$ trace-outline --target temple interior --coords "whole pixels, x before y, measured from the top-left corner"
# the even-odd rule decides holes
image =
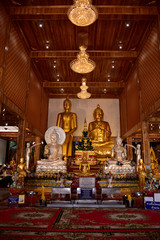
[[[130,201],[133,200],[132,208],[147,208],[145,204],[145,197],[152,197],[151,210],[154,210],[154,194],[158,194],[158,210],[160,210],[160,1],[142,0],[106,0],[102,1],[78,0],[55,0],[51,1],[35,0],[6,0],[0,2],[0,184],[1,192],[8,190],[8,201],[14,205],[14,196],[24,196],[23,206],[28,195],[32,194],[40,197],[39,206],[51,207],[60,206],[86,206],[93,201],[93,206],[98,205],[108,208],[108,201],[119,201],[120,206],[131,207]]]

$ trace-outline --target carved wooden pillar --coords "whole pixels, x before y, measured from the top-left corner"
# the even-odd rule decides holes
[[[36,165],[37,161],[40,160],[40,156],[41,142],[41,138],[38,136],[36,136],[35,139],[35,145],[34,160],[34,165]]]
[[[18,127],[19,129],[17,139],[17,147],[16,158],[16,162],[19,163],[21,157],[24,157],[25,153],[25,123],[26,123],[24,119],[20,119]]]
[[[127,146],[127,159],[129,160],[133,160],[133,148],[129,146]],[[128,137],[127,140],[127,144],[132,145],[132,137]]]
[[[146,122],[142,122],[142,157],[144,161],[144,162],[146,165],[150,165],[150,143],[148,129],[148,123]]]
[[[0,101],[0,114],[2,110],[2,103]]]

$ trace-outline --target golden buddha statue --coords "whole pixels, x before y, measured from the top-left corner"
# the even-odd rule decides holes
[[[103,155],[109,157],[111,156],[111,146],[115,145],[114,144],[110,139],[111,135],[111,131],[109,123],[105,121],[103,121],[103,117],[104,115],[103,111],[98,104],[96,109],[95,109],[93,114],[95,121],[94,121],[90,123],[89,124],[88,130],[90,139],[92,140],[92,145],[94,148],[95,153],[96,153],[99,155]]]
[[[58,114],[57,121],[57,126],[62,128],[65,132],[66,133],[66,137],[65,142],[64,142],[62,147],[63,149],[63,156],[68,156],[66,157],[72,156],[72,149],[73,133],[77,128],[77,117],[75,113],[70,112],[71,106],[71,100],[70,102],[69,98],[66,98],[64,102],[64,107],[65,111],[63,112]]]
[[[144,191],[145,181],[146,175],[147,177],[146,171],[146,167],[144,163],[143,164],[143,159],[139,159],[139,165],[137,165],[137,173],[139,180],[139,191],[142,192]]]
[[[14,158],[13,156],[10,162],[10,164],[12,171],[11,169],[12,173],[13,174],[16,170],[16,163],[14,159]]]
[[[151,167],[152,173],[156,179],[158,177],[159,179],[160,175],[158,162],[158,159],[157,159],[154,151],[152,147],[150,149],[150,153]]]
[[[20,158],[20,162],[17,167],[17,169],[19,180],[21,186],[24,186],[24,178],[25,178],[27,174],[26,175],[26,170],[27,168],[25,163],[24,162],[24,158]]]

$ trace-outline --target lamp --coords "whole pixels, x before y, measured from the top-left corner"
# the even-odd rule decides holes
[[[70,64],[71,69],[76,72],[78,73],[85,74],[90,72],[93,71],[96,65],[95,62],[89,59],[89,55],[90,54],[86,53],[86,48],[85,46],[81,46],[79,47],[80,51],[77,55],[77,59],[73,60]]]
[[[87,92],[88,86],[86,84],[86,78],[82,78],[82,85],[80,86],[81,92],[77,93],[77,97],[81,99],[85,99],[90,98],[91,95],[92,94]]]
[[[98,14],[97,10],[92,4],[92,0],[74,0],[74,4],[70,7],[67,14],[70,21],[74,24],[78,26],[83,26],[81,27],[87,26],[91,24],[98,18]]]

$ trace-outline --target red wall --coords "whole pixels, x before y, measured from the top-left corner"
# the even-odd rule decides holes
[[[153,105],[160,97],[160,56],[159,43],[157,26],[155,26],[152,31],[142,50],[140,55],[138,59],[138,66],[140,82],[141,91],[142,103],[142,111],[144,112],[149,107]]]
[[[0,68],[4,67],[3,66],[5,45],[7,40],[7,29],[9,26],[9,20],[7,15],[2,6],[2,4],[0,1]],[[0,80],[1,82],[1,77]],[[2,72],[2,69],[1,70]]]
[[[27,53],[26,49],[21,40],[17,32],[12,24],[10,26],[10,22],[8,16],[0,2],[0,80],[2,76],[2,80],[1,82],[0,89],[5,96],[5,99],[9,99],[12,104],[13,102],[13,109],[15,105],[22,113],[26,114],[27,122],[43,134],[46,130],[47,126],[48,112],[48,98],[46,94],[32,68],[31,64],[30,57]],[[4,50],[6,45],[9,47],[7,51]],[[3,76],[1,75],[3,71]]]
[[[126,87],[126,100],[127,118],[127,130],[129,130],[130,129],[140,121],[140,106],[139,91],[138,78],[136,68],[131,74],[128,80]]]
[[[40,129],[40,125],[41,109],[41,104],[42,92],[42,88],[33,70],[31,68],[30,79],[29,90],[29,94],[27,110],[27,118],[28,122],[32,124],[34,128]]]
[[[121,134],[124,135],[128,131],[133,128],[136,124],[140,122],[140,115],[146,112],[149,107],[153,106],[154,103],[160,99],[160,60],[159,43],[157,26],[154,26],[137,60],[136,66],[130,75],[124,90],[121,95],[120,100],[121,127]]]
[[[26,95],[28,80],[29,64],[30,60],[20,39],[18,35],[13,26],[11,26],[10,34],[10,38],[8,46],[8,52],[7,52],[5,68],[4,73],[4,86],[3,90],[5,95],[17,106],[25,113]]]

